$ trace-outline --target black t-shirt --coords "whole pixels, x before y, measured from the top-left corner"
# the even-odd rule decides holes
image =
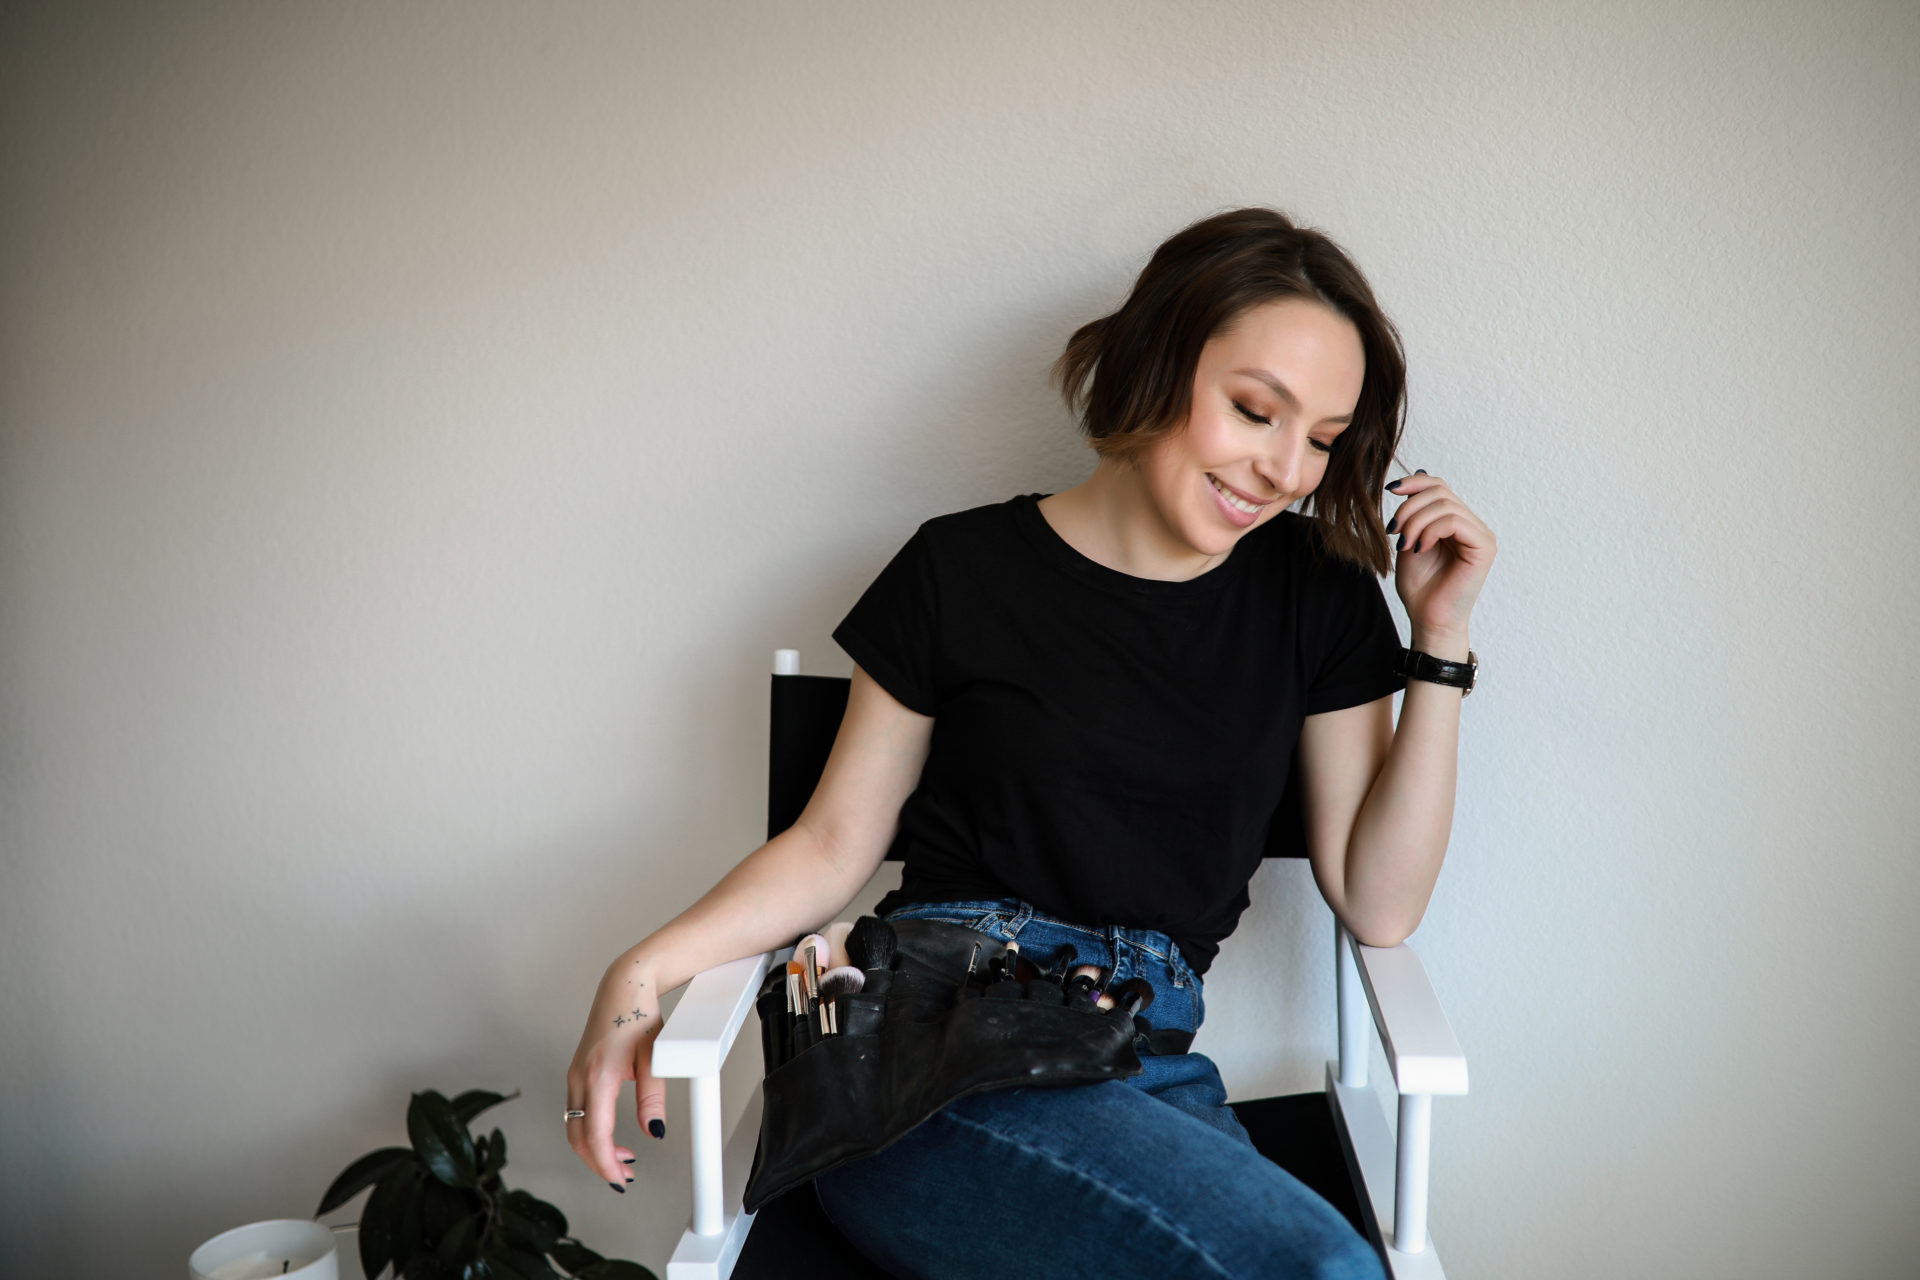
[[[883,913],[905,903],[1016,896],[1063,920],[1155,929],[1171,935],[1197,973],[1205,972],[1242,914],[1305,715],[1363,704],[1405,687],[1393,670],[1401,642],[1376,577],[1319,553],[1309,517],[1286,511],[1241,537],[1226,560],[1198,577],[1178,582],[1136,578],[1089,560],[1058,535],[1030,495],[927,520],[888,564],[832,635],[853,660],[904,706],[935,718],[928,761],[902,812],[891,855],[904,862],[902,886],[875,907]]]

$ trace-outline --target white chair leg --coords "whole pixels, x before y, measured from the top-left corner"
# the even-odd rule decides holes
[[[1402,1253],[1416,1254],[1427,1248],[1428,1184],[1431,1096],[1423,1094],[1401,1094],[1398,1100],[1398,1123],[1394,1207],[1394,1248]]]
[[[693,1195],[692,1231],[700,1235],[715,1235],[722,1230],[724,1219],[722,1107],[719,1075],[690,1076]]]

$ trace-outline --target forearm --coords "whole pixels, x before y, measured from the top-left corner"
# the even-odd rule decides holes
[[[850,901],[858,886],[848,886],[829,860],[818,838],[805,826],[795,825],[749,854],[691,907],[615,959],[601,983],[603,997],[618,994],[621,1006],[631,997],[635,1007],[657,1012],[656,1000],[706,968],[792,943],[801,934],[823,926]]]
[[[1409,680],[1403,697],[1400,715],[1388,755],[1360,809],[1350,835],[1345,866],[1345,898],[1349,928],[1363,944],[1395,945],[1413,931],[1425,914],[1449,841],[1455,798],[1462,690],[1426,681]],[[1469,652],[1466,637],[1415,633],[1410,646],[1444,660],[1465,661]]]

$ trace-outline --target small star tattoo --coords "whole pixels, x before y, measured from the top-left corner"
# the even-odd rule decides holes
[[[633,1019],[638,1022],[642,1017],[642,1010],[636,1007],[633,1011]]]
[[[616,1015],[615,1024],[617,1026],[623,1025],[626,1020],[623,1016]]]

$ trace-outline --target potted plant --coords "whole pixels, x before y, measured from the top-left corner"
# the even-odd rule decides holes
[[[506,1141],[498,1127],[485,1137],[472,1137],[467,1124],[486,1109],[520,1095],[470,1089],[451,1100],[432,1090],[412,1094],[406,1118],[411,1147],[385,1147],[359,1158],[337,1177],[325,1193],[315,1216],[325,1215],[371,1186],[358,1228],[360,1260],[367,1280],[377,1280],[388,1266],[402,1280],[553,1280],[657,1280],[655,1273],[631,1261],[605,1259],[568,1235],[567,1220],[558,1209],[521,1190],[506,1190],[499,1174],[506,1161]]]

